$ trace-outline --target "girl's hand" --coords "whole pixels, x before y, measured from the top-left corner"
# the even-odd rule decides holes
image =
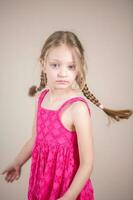
[[[16,178],[16,180],[19,179],[19,178],[21,174],[21,166],[20,165],[16,163],[13,163],[7,167],[1,174],[1,175],[6,174],[5,179],[7,182],[13,182]]]

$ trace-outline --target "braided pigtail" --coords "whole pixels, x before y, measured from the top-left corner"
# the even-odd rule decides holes
[[[108,119],[112,119],[118,121],[120,121],[120,119],[127,119],[133,114],[133,110],[126,109],[122,110],[115,110],[109,109],[104,107],[89,90],[87,85],[86,83],[82,91],[85,97],[88,99],[98,107],[104,111],[108,116]]]
[[[29,88],[28,95],[31,96],[35,96],[35,94],[39,91],[40,91],[44,88],[46,87],[47,80],[46,73],[43,72],[43,69],[41,72],[41,76],[40,85],[37,89],[37,86],[32,86]]]

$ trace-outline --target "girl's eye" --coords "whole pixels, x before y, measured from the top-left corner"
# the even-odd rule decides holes
[[[55,68],[59,67],[60,64],[55,63],[51,63],[50,66],[53,66],[51,67]],[[75,65],[71,65],[67,67],[71,70],[74,70],[75,69]]]
[[[69,68],[70,69],[75,69],[75,66],[74,65],[70,65]]]
[[[49,65],[55,67],[59,64],[53,63],[51,64]]]

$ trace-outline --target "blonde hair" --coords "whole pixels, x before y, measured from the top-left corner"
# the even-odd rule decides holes
[[[84,96],[88,99],[94,104],[106,113],[109,118],[117,121],[120,121],[120,119],[127,119],[133,114],[133,110],[126,109],[124,110],[114,110],[106,108],[102,105],[99,101],[90,91],[87,85],[86,80],[87,65],[84,54],[84,49],[81,43],[78,38],[73,32],[67,31],[56,31],[48,37],[43,46],[41,52],[39,59],[40,59],[40,63],[43,64],[44,59],[46,58],[49,51],[54,48],[62,45],[63,44],[64,44],[71,49],[73,54],[79,71],[77,76],[76,77],[76,82],[80,89],[83,93]],[[34,86],[30,87],[29,92],[29,96],[33,96],[39,91],[46,87],[47,81],[47,77],[46,75],[42,70],[41,75],[40,87]]]

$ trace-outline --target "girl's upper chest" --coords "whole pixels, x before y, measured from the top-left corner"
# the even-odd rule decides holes
[[[61,125],[63,125],[64,128],[71,132],[72,130],[72,132],[75,131],[74,123],[73,122],[71,108],[72,110],[72,105],[68,105],[70,106],[66,109],[63,109],[59,110],[58,108],[62,107],[58,104],[58,106],[54,107],[52,107],[52,110],[50,106],[47,107],[45,103],[45,105],[41,104],[41,110],[43,110],[47,113],[49,113],[49,120],[51,115],[53,118],[53,113],[54,115],[56,118],[56,119],[60,121]]]
[[[77,99],[78,95],[74,95],[69,98],[65,99],[64,99],[61,101],[55,102],[51,104],[49,101],[46,94],[46,96],[42,99],[41,104],[41,108],[47,111],[52,111],[57,112],[58,115],[61,122],[66,129],[71,131],[75,131],[75,129],[72,117],[72,108],[73,104],[71,104],[71,99],[75,98],[76,97]],[[81,97],[81,95],[78,96]],[[61,107],[64,106],[63,108]],[[69,100],[70,99],[70,102]]]

